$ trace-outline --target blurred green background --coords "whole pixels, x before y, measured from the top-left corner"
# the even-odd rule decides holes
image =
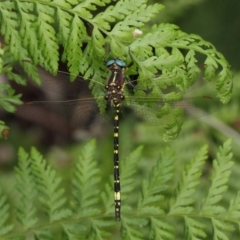
[[[120,124],[120,158],[123,158],[139,145],[144,145],[144,149],[142,159],[139,159],[139,167],[136,180],[139,181],[146,176],[148,171],[160,155],[162,149],[169,147],[175,151],[177,156],[175,182],[177,182],[184,166],[194,155],[202,145],[209,144],[209,163],[206,167],[202,182],[209,182],[208,178],[211,171],[211,164],[214,157],[219,146],[229,137],[233,138],[233,145],[234,159],[236,163],[231,177],[230,186],[226,199],[232,197],[235,192],[240,189],[238,185],[240,170],[240,137],[239,133],[240,127],[240,114],[239,109],[240,93],[240,67],[239,63],[240,49],[240,0],[210,0],[166,0],[164,1],[150,1],[153,2],[163,3],[166,7],[151,23],[169,22],[178,25],[184,32],[198,34],[204,39],[212,43],[216,48],[220,52],[224,55],[232,67],[232,70],[235,75],[233,97],[231,102],[215,113],[201,118],[193,119],[187,119],[184,123],[182,131],[176,140],[166,143],[161,138],[163,131],[160,127],[149,127],[136,122],[132,119],[123,119]],[[14,167],[17,162],[17,151],[19,146],[23,146],[27,151],[34,144],[54,166],[59,169],[64,178],[68,178],[69,172],[65,170],[70,168],[76,160],[81,149],[82,144],[92,137],[97,137],[98,150],[96,154],[96,160],[102,170],[102,178],[109,181],[109,176],[113,170],[113,164],[112,160],[113,154],[113,130],[110,124],[106,127],[95,130],[91,132],[85,131],[80,132],[79,141],[68,141],[61,140],[45,129],[32,122],[22,120],[1,112],[0,116],[11,128],[9,135],[7,140],[0,140],[0,180],[7,193],[11,196],[14,183],[13,178],[13,171]],[[173,184],[172,188],[177,186]]]

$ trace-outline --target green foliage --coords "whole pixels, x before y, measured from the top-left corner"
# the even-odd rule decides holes
[[[137,166],[141,160],[142,146],[134,151],[121,162],[122,182],[122,211],[121,226],[119,234],[125,239],[186,239],[230,239],[228,233],[234,233],[236,237],[239,233],[235,231],[236,224],[240,224],[239,199],[239,193],[235,199],[230,200],[229,206],[221,201],[227,189],[227,183],[233,166],[230,139],[221,146],[213,163],[213,168],[210,187],[204,186],[209,191],[200,193],[201,198],[196,198],[202,180],[201,176],[207,157],[207,146],[202,147],[192,159],[187,163],[177,184],[174,183],[174,167],[176,157],[172,150],[166,149],[156,161],[155,165],[151,167],[147,177],[142,179],[137,177]],[[8,203],[7,198],[1,190],[0,195],[0,214],[1,224],[0,233],[1,239],[29,239],[28,236],[34,236],[30,239],[116,239],[116,230],[114,225],[119,224],[114,220],[113,191],[109,184],[100,179],[100,171],[94,158],[96,147],[95,141],[91,140],[83,147],[78,160],[72,167],[72,186],[65,184],[68,189],[67,195],[62,185],[63,181],[57,172],[43,158],[34,147],[28,154],[24,149],[19,148],[19,162],[16,168],[16,187],[18,198],[15,205]],[[176,227],[176,223],[185,229],[184,234]],[[176,185],[176,190],[171,191],[173,185]],[[102,190],[104,183],[106,187]],[[138,195],[138,200],[134,197]]]
[[[10,214],[9,211],[10,207],[8,203],[7,204],[7,199],[5,195],[4,195],[2,191],[0,191],[0,234],[1,236],[9,233],[13,229],[13,225],[7,225],[6,222],[9,218]]]
[[[52,73],[56,74],[60,60],[67,64],[72,80],[79,74],[87,79],[91,78],[95,81],[105,81],[107,73],[106,68],[103,64],[103,60],[109,55],[122,58],[129,62],[133,59],[134,64],[126,74],[138,76],[137,82],[140,89],[153,89],[149,97],[161,100],[181,98],[184,93],[199,78],[200,70],[197,64],[201,56],[205,66],[203,76],[206,81],[210,81],[216,78],[216,84],[217,96],[221,102],[226,103],[230,100],[232,88],[232,76],[229,65],[221,53],[216,50],[213,45],[196,35],[183,33],[177,26],[170,24],[157,24],[149,26],[149,22],[157,16],[164,7],[160,4],[148,4],[147,0],[136,1],[132,0],[124,0],[116,1],[106,0],[102,1],[94,0],[77,2],[64,0],[35,1],[18,0],[10,1],[5,0],[0,2],[0,32],[3,36],[6,45],[2,62],[6,62],[5,67],[10,68],[14,62],[18,62],[32,79],[40,83],[36,65],[40,65]],[[165,110],[160,110],[156,114],[156,118],[165,118],[170,112],[174,117],[173,121],[164,126],[166,131],[164,138],[168,140],[178,137],[182,123],[181,117],[178,111],[174,111],[165,103]],[[22,84],[26,82],[15,74],[9,72],[9,77]],[[99,105],[101,105],[99,94],[92,83],[93,94]],[[144,34],[136,37],[133,32],[140,27]],[[176,91],[168,93],[161,91],[167,88],[171,89],[172,86],[177,87]],[[5,56],[12,56],[12,61],[6,61]]]
[[[99,170],[96,165],[97,165],[93,158],[94,156],[95,144],[92,142],[87,145],[83,150],[78,162],[77,162],[75,171],[74,172],[73,186],[74,206],[74,212],[78,214],[79,216],[84,217],[91,216],[94,214],[99,214],[99,210],[93,207],[99,202],[93,196],[99,195],[100,191],[95,189],[97,189],[97,185],[100,181],[99,174]]]
[[[8,84],[0,84],[0,104],[5,110],[10,112],[14,112],[16,108],[15,107],[14,105],[18,105],[22,103],[21,99],[20,101],[21,95],[22,94],[19,94],[15,95],[15,90]]]

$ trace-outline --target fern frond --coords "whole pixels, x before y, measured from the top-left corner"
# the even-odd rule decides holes
[[[134,26],[135,28],[139,28],[143,27],[144,23],[148,22],[151,18],[161,11],[164,7],[164,6],[160,4],[156,4],[148,6],[146,4],[142,4],[138,6],[138,7],[132,14],[127,16],[120,22],[115,25],[111,32],[111,35],[113,35],[117,37],[122,32],[128,32],[133,28],[131,27],[130,29],[130,26]]]
[[[43,60],[45,58],[41,55],[41,51],[38,50],[38,45],[39,41],[35,33],[32,29],[32,25],[36,19],[36,17],[33,13],[34,9],[34,3],[16,1],[16,8],[18,12],[21,17],[21,22],[19,32],[20,35],[23,40],[22,45],[26,48],[28,48],[28,50],[32,58],[33,63],[37,64],[39,59]],[[31,44],[28,43],[32,42],[31,43]]]
[[[34,176],[37,186],[38,191],[43,195],[39,200],[43,205],[45,211],[49,218],[50,222],[56,221],[70,216],[72,214],[70,210],[63,207],[66,202],[66,198],[63,195],[65,191],[63,188],[60,188],[61,178],[57,177],[56,171],[51,168],[35,148],[32,148],[31,152],[32,164],[32,173]]]
[[[113,218],[113,204],[109,211],[108,205],[104,202],[106,209],[106,213],[100,215],[99,203],[100,197],[99,180],[99,170],[94,159],[95,141],[90,141],[84,146],[80,156],[74,168],[73,187],[68,195],[69,201],[66,200],[60,187],[60,179],[52,168],[34,148],[29,155],[23,149],[19,149],[19,163],[16,169],[16,186],[20,196],[11,210],[5,196],[0,190],[0,232],[4,240],[13,239],[18,239],[30,236],[34,239],[62,239],[66,240],[85,239],[115,239],[120,235],[125,239],[173,239],[177,238],[181,239],[196,240],[208,237],[212,239],[236,239],[228,236],[236,233],[234,224],[239,224],[239,194],[231,203],[227,213],[218,210],[224,209],[219,203],[225,190],[231,163],[230,140],[224,143],[213,163],[215,172],[212,179],[212,184],[202,209],[198,210],[193,204],[196,187],[198,186],[201,173],[201,167],[205,160],[207,146],[202,147],[196,155],[185,167],[174,196],[164,196],[164,192],[170,193],[170,186],[169,181],[173,180],[174,156],[172,151],[167,149],[158,160],[156,165],[150,170],[148,178],[142,181],[142,189],[137,207],[133,207],[134,198],[125,209],[126,196],[122,203],[124,211],[121,221],[120,232],[114,227],[116,223]],[[131,197],[136,195],[137,188],[135,183],[136,165],[141,155],[142,147],[139,147],[121,162],[123,173],[122,190]],[[113,203],[113,189],[107,186],[103,200]],[[51,224],[46,218],[42,218],[42,206],[49,217]],[[77,214],[73,214],[63,206],[68,204],[72,211]],[[13,223],[8,225],[10,211]],[[73,195],[75,201],[74,204],[69,204]],[[169,214],[163,211],[170,205]],[[14,215],[17,208],[17,221]],[[42,204],[39,206],[38,198]],[[126,209],[131,209],[127,213]],[[186,229],[184,231],[178,229]]]
[[[48,240],[52,240],[56,238],[52,236],[54,235],[52,233],[49,229],[42,229],[40,230],[35,231],[34,236],[34,240],[43,240],[41,239]]]
[[[100,192],[96,187],[100,181],[100,177],[98,176],[99,170],[97,167],[96,162],[93,158],[96,146],[95,141],[92,140],[86,144],[81,153],[75,168],[73,175],[74,176],[72,184],[73,184],[73,194],[75,202],[74,203],[74,211],[81,217],[92,216],[101,212],[95,207],[99,200],[98,196]]]
[[[228,236],[224,233],[227,232],[233,232],[235,228],[234,228],[233,224],[232,224],[228,222],[212,218],[213,232],[213,238],[217,240],[229,240]]]
[[[31,159],[27,153],[25,152],[23,148],[20,148],[18,153],[19,163],[17,168],[15,168],[16,176],[16,188],[18,189],[20,196],[17,208],[18,210],[18,218],[19,222],[23,225],[24,229],[26,229],[30,228],[36,224],[38,220],[37,221],[36,214],[36,208],[35,203],[37,193],[36,186],[31,170]]]
[[[79,13],[83,15],[81,16],[86,19],[91,19],[92,17],[91,11],[93,11],[97,10],[98,5],[99,6],[103,7],[104,5],[105,7],[108,2],[109,4],[109,0],[102,0],[104,1],[96,0],[86,0],[88,1],[83,1],[80,3],[73,3],[76,4],[73,9],[74,9],[74,11]]]
[[[81,51],[82,43],[81,36],[84,35],[86,35],[86,30],[82,20],[75,15],[71,21],[70,30],[70,34],[68,39],[68,43],[66,47],[66,51],[68,62],[68,66],[70,71],[73,75],[77,76],[79,72],[79,67],[80,63],[82,60],[82,49]]]
[[[171,78],[173,82],[164,83],[169,85],[177,81],[177,86],[184,91],[196,81],[196,77],[199,73],[199,69],[196,65],[197,61],[197,53],[205,56],[205,62],[206,66],[205,71],[205,80],[209,81],[217,75],[217,83],[216,88],[218,92],[218,96],[221,100],[224,103],[228,102],[232,89],[231,73],[228,64],[221,54],[209,43],[205,41],[198,36],[194,35],[189,35],[179,30],[176,26],[168,24],[162,24],[158,26],[154,26],[152,31],[134,42],[130,46],[130,48],[133,53],[133,58],[137,63],[141,70],[140,74],[143,78],[148,76],[149,80],[154,80],[154,76],[159,70],[163,73],[160,79],[167,79]],[[156,55],[152,56],[150,45],[156,49]],[[188,52],[184,55],[179,49],[183,49]],[[171,48],[171,52],[166,51],[167,46]],[[215,69],[220,69],[220,72],[217,74]],[[150,58],[146,59],[146,56],[151,56]],[[141,45],[141,52],[138,50]],[[153,81],[147,84],[154,84]]]
[[[140,157],[141,159],[142,149],[143,151],[143,146],[140,146],[130,153],[124,160],[120,162],[121,176],[121,182],[124,186],[123,190],[122,191],[122,200],[127,199],[127,197],[130,197],[131,199],[131,196],[129,196],[135,187],[135,182],[134,174],[136,173],[137,169],[137,165],[139,162]]]
[[[105,183],[105,187],[103,192],[101,192],[101,198],[104,206],[104,210],[105,214],[110,214],[112,215],[114,207],[113,194],[113,189],[112,184],[107,183],[106,185]],[[113,177],[112,175],[109,179],[109,182],[112,182]]]
[[[100,240],[109,239],[110,235],[111,237],[112,235],[113,234],[105,229],[111,227],[116,224],[112,221],[106,220],[105,221],[101,220],[92,220],[91,223],[91,232],[88,237],[88,239],[98,239]]]
[[[71,223],[72,224],[64,224],[63,227],[63,235],[62,239],[65,240],[71,240],[82,239],[84,237],[87,230],[87,227],[83,225],[76,223],[75,224]]]
[[[7,225],[7,220],[9,219],[10,213],[10,207],[8,203],[7,204],[7,199],[5,195],[3,193],[1,189],[0,192],[0,236],[2,236],[12,231],[12,230],[14,226],[11,224],[12,225]]]
[[[207,235],[205,231],[204,231],[206,228],[206,223],[205,225],[202,221],[201,223],[200,221],[186,216],[185,218],[184,216],[185,224],[185,239],[194,240],[202,239],[207,237]]]
[[[162,200],[163,202],[164,196],[161,194],[168,189],[168,183],[172,177],[173,175],[173,164],[175,160],[175,158],[173,152],[168,149],[162,155],[158,160],[156,164],[149,174],[148,179],[142,181],[142,185],[141,196],[139,197],[138,204],[138,210],[140,214],[160,215],[164,212],[161,208],[157,207],[153,207],[151,204],[157,203],[159,204]]]
[[[147,4],[147,0],[136,1],[132,0],[108,1],[91,0],[78,2],[70,1],[54,1],[29,3],[21,0],[15,0],[10,3],[4,1],[0,3],[0,31],[9,50],[13,57],[13,61],[17,61],[29,75],[39,83],[35,65],[39,64],[52,73],[56,74],[60,57],[63,62],[67,62],[68,68],[72,75],[71,81],[80,73],[85,79],[105,79],[107,70],[103,63],[104,56],[109,55],[105,49],[109,49],[112,57],[126,58],[127,62],[133,59],[135,63],[130,72],[135,76],[139,76],[137,80],[139,88],[148,89],[153,89],[150,97],[155,97],[164,100],[171,96],[163,93],[162,89],[172,86],[177,87],[178,92],[174,94],[183,96],[184,92],[198,80],[200,70],[197,64],[200,55],[204,56],[205,62],[204,77],[207,82],[216,77],[216,84],[217,96],[223,103],[227,103],[231,98],[232,86],[232,76],[229,65],[223,56],[210,43],[195,35],[182,32],[178,27],[168,24],[155,25],[143,35],[135,38],[131,35],[135,28],[141,28],[164,8],[159,4]],[[163,139],[168,140],[176,138],[181,130],[182,122],[180,114],[176,113],[176,122],[165,125],[166,133]],[[106,6],[105,11],[97,13],[96,8]],[[61,57],[59,51],[59,46],[63,46],[63,52]],[[14,80],[19,81],[13,74]]]
[[[219,154],[218,152],[217,157],[213,162],[214,172],[212,176],[212,183],[207,196],[203,203],[202,209],[202,213],[210,214],[214,214],[215,215],[223,213],[225,210],[224,208],[217,205],[216,204],[223,198],[223,194],[227,189],[228,188],[226,184],[228,182],[231,172],[231,168],[233,165],[231,149],[231,138],[224,143],[223,147],[219,147]]]
[[[58,26],[59,30],[58,35],[57,35],[61,43],[62,42],[64,46],[65,47],[66,47],[69,37],[70,33],[70,29],[71,21],[72,17],[70,13],[65,11],[59,7],[57,7],[56,10],[56,15],[58,19]],[[68,3],[66,2],[65,2],[66,4]]]
[[[12,9],[15,9],[15,5],[14,2],[4,2],[0,4],[0,11],[1,21],[0,30],[4,37],[4,41],[9,44],[11,51],[11,52],[15,58],[16,59],[21,59],[20,56],[22,56],[22,53],[25,52],[24,48],[22,47],[21,42],[18,31],[17,30],[19,27],[18,16],[17,12],[12,11]]]
[[[121,226],[121,235],[123,239],[128,240],[140,239],[144,239],[144,229],[143,227],[147,225],[148,221],[146,219],[139,217],[135,218],[125,218],[121,220],[122,225]]]
[[[13,112],[16,110],[16,106],[14,105],[18,105],[22,104],[22,101],[20,99],[22,95],[20,94],[15,95],[15,90],[8,84],[0,84],[0,106],[2,106],[5,110],[9,112]]]
[[[236,198],[232,200],[231,199],[230,205],[228,210],[228,214],[227,215],[231,218],[236,219],[240,219],[240,192],[238,192]]]
[[[151,217],[151,224],[150,228],[149,237],[152,239],[166,239],[166,240],[170,239],[174,239],[174,231],[175,231],[174,227],[167,223],[165,220],[157,219],[153,217],[152,219]]]
[[[133,12],[139,8],[142,4],[146,3],[146,0],[134,1],[128,0],[122,1],[124,0],[120,0],[113,6],[108,7],[105,11],[97,15],[93,20],[94,25],[95,25],[100,29],[109,30],[112,28],[111,27],[109,23],[113,23],[117,21],[125,18],[125,16],[128,16]]]
[[[172,198],[169,214],[177,214],[185,212],[189,213],[193,210],[193,206],[192,205],[195,201],[192,197],[192,196],[195,192],[197,187],[200,183],[199,178],[201,176],[202,172],[201,168],[202,166],[205,162],[207,158],[207,146],[203,146],[200,150],[196,155],[185,168],[183,172],[182,177],[176,190],[175,195],[176,196],[173,200]]]
[[[2,2],[0,6],[1,26],[0,30],[5,37],[5,41],[10,47],[11,52],[17,61],[24,61],[29,60],[29,55],[35,65],[37,63],[43,66],[52,72],[56,72],[59,57],[58,50],[59,44],[64,46],[64,50],[70,71],[76,76],[79,72],[85,76],[85,72],[78,68],[82,61],[83,51],[87,50],[89,57],[97,57],[99,62],[104,56],[104,47],[106,43],[111,47],[111,52],[119,57],[125,55],[129,52],[129,42],[132,56],[141,70],[151,76],[164,68],[170,70],[163,75],[172,73],[173,66],[185,71],[185,75],[189,75],[194,76],[193,72],[198,69],[196,67],[186,70],[186,66],[190,66],[188,63],[189,59],[188,52],[185,56],[177,50],[184,49],[191,52],[191,59],[198,61],[194,54],[199,53],[206,56],[206,80],[215,76],[215,71],[218,67],[222,68],[218,83],[219,97],[226,103],[230,95],[232,85],[230,80],[226,84],[226,79],[231,76],[227,62],[219,52],[217,52],[213,46],[196,35],[188,35],[179,30],[176,26],[168,24],[164,24],[153,26],[152,30],[144,36],[134,40],[131,35],[133,30],[138,27],[141,27],[163,9],[161,4],[148,5],[146,0],[137,1],[129,0],[115,2],[103,1],[83,1],[79,3],[64,1],[59,2],[53,1],[46,3],[28,3],[20,0],[16,0],[10,3]],[[105,6],[109,4],[105,11],[97,14],[95,11],[97,6]],[[154,57],[151,47],[155,48],[156,55]],[[169,54],[168,58],[162,54],[164,51]],[[21,38],[17,37],[19,28]],[[82,50],[83,42],[87,45]],[[172,52],[167,51],[168,48],[172,48]],[[87,65],[91,68],[96,71],[91,65]],[[144,61],[150,59],[149,63]],[[90,30],[90,34],[86,33]],[[88,46],[93,50],[89,50]]]
[[[40,62],[41,65],[45,67],[46,70],[52,71],[56,73],[58,69],[58,65],[57,63],[59,59],[58,47],[55,29],[53,28],[52,24],[54,23],[54,19],[53,17],[55,13],[55,9],[52,7],[46,5],[35,3],[35,7],[38,14],[38,18],[36,24],[37,31],[38,35],[42,36],[39,43],[39,46],[37,46],[41,49],[44,59],[45,57],[44,61]],[[43,58],[39,59],[43,61]]]

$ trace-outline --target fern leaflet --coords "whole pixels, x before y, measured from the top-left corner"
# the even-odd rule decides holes
[[[50,222],[56,221],[70,216],[71,214],[71,210],[63,208],[64,204],[66,203],[66,199],[63,195],[65,191],[63,188],[59,188],[60,186],[61,179],[56,175],[56,171],[51,168],[37,151],[34,147],[31,151],[32,165],[32,173],[34,176],[36,183],[37,181],[37,185],[38,191],[43,195],[39,199],[43,205],[44,209],[47,214],[49,218]]]
[[[7,199],[5,195],[3,193],[1,189],[0,191],[0,236],[2,236],[8,233],[12,230],[14,226],[11,224],[12,225],[7,225],[7,220],[8,220],[10,215],[9,211],[10,207],[8,203],[7,204]]]
[[[230,170],[233,165],[233,161],[231,161],[232,156],[231,149],[231,140],[227,140],[222,148],[221,146],[217,155],[217,158],[213,161],[214,172],[212,176],[212,184],[209,190],[208,196],[207,197],[203,203],[202,212],[202,213],[211,214],[220,214],[226,211],[221,207],[217,205],[216,204],[223,198],[223,194],[227,189],[228,188],[226,184],[230,176],[231,172],[231,170]]]
[[[99,183],[100,179],[98,175],[99,171],[96,167],[96,163],[93,159],[93,155],[95,148],[95,141],[90,141],[85,147],[82,152],[76,165],[76,170],[74,171],[73,186],[74,206],[75,211],[78,215],[82,217],[91,216],[95,214],[99,214],[101,212],[95,207],[94,207],[99,200],[94,196],[98,196],[100,191],[95,188]]]
[[[35,200],[37,194],[36,185],[34,181],[34,178],[31,172],[31,159],[27,153],[25,152],[23,148],[20,148],[18,153],[19,157],[19,165],[15,170],[17,175],[16,178],[16,187],[19,191],[20,197],[19,205],[17,206],[18,210],[18,219],[25,229],[31,228],[33,226],[37,223],[36,213]]]
[[[194,199],[192,198],[191,197],[196,190],[196,187],[200,184],[199,177],[200,177],[202,173],[201,169],[200,169],[205,162],[206,158],[207,158],[206,153],[207,155],[207,146],[204,146],[190,162],[183,171],[182,178],[180,181],[175,195],[178,196],[174,199],[172,199],[172,203],[171,205],[169,214],[178,214],[182,212],[186,212],[190,213],[193,209],[192,204],[194,203]]]

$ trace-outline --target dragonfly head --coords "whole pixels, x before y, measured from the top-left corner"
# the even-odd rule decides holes
[[[115,59],[109,60],[106,64],[106,65],[110,70],[121,69],[125,69],[127,67],[125,62],[122,60],[117,58]]]

